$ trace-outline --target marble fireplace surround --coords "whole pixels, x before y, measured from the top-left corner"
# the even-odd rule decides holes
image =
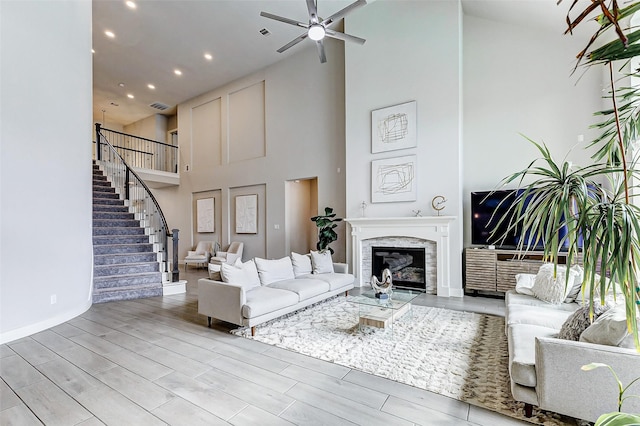
[[[409,245],[415,247],[415,241],[424,240],[427,253],[433,252],[433,243],[435,243],[435,261],[436,269],[435,274],[436,282],[435,291],[426,291],[442,296],[447,297],[451,295],[451,269],[449,239],[450,224],[457,218],[450,216],[430,216],[426,217],[365,218],[348,218],[344,219],[350,226],[350,232],[351,238],[349,248],[351,264],[356,280],[355,285],[360,287],[368,285],[371,267],[365,262],[371,257],[362,253],[371,248],[371,239],[377,243],[386,237],[393,239],[395,245],[405,237]]]

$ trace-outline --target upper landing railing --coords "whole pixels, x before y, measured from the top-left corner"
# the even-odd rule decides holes
[[[134,168],[146,169],[162,171],[174,173],[178,173],[178,147],[173,145],[144,138],[100,127],[100,123],[96,123],[96,132],[99,130],[128,165]],[[96,159],[101,160],[102,155],[106,153],[104,146],[100,146],[100,141],[97,137],[98,144],[96,154]]]

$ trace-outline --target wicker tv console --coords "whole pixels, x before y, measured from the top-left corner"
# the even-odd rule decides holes
[[[543,262],[543,251],[532,251],[525,254],[519,255],[517,250],[477,248],[465,248],[465,290],[481,291],[504,292],[514,288],[516,283],[515,278],[516,274],[524,273],[535,274]],[[566,253],[559,253],[559,263],[566,263]]]

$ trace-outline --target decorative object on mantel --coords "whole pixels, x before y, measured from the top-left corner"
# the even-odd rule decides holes
[[[334,230],[338,225],[335,223],[342,221],[342,218],[336,218],[336,215],[331,207],[325,207],[325,214],[312,217],[311,220],[315,223],[318,228],[318,241],[316,245],[317,250],[322,252],[328,249],[332,255],[335,251],[328,245],[330,244],[338,239],[338,235]]]
[[[383,202],[417,201],[417,180],[415,175],[417,162],[417,155],[406,156],[372,161],[371,167],[372,173],[371,181],[372,189],[372,203]]]
[[[422,217],[422,212],[419,208],[418,210],[412,210],[412,214],[413,213],[415,217]]]
[[[361,217],[365,217],[366,216],[365,212],[366,214],[367,203],[364,201],[362,201],[361,206]]]
[[[417,146],[416,101],[412,101],[406,103],[392,106],[372,111],[371,115],[372,123],[371,133],[372,141],[372,153],[376,153],[394,150],[412,148]]]
[[[375,297],[379,299],[388,299],[392,291],[392,275],[388,267],[382,271],[382,281],[378,281],[377,276],[373,275],[370,282],[372,287],[375,292]]]
[[[440,216],[442,210],[445,208],[445,204],[447,200],[444,196],[438,195],[432,199],[432,208],[436,211],[438,216]]]

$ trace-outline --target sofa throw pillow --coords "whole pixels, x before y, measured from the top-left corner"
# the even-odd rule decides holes
[[[283,258],[274,260],[269,260],[255,257],[255,261],[260,279],[260,283],[264,286],[276,282],[295,278],[291,258],[287,256]]]
[[[246,290],[260,286],[260,281],[257,269],[253,260],[250,260],[244,263],[238,261],[233,265],[224,262],[221,266],[220,274],[223,282],[241,285]]]
[[[322,251],[310,251],[313,270],[313,274],[332,273],[334,272],[332,257],[330,250],[326,250]]]
[[[582,306],[572,313],[563,324],[558,334],[558,338],[568,340],[578,341],[580,339],[580,335],[592,324],[589,314],[590,306]],[[593,310],[594,317],[593,318],[594,321],[604,313],[609,308],[596,303]]]
[[[624,304],[619,304],[610,309],[602,315],[582,333],[579,340],[583,342],[613,346],[619,346],[629,335],[626,320],[626,309]]]
[[[535,297],[552,304],[561,304],[566,298],[568,293],[571,291],[576,274],[576,272],[569,270],[569,275],[568,282],[565,278],[567,271],[566,267],[561,265],[557,266],[557,272],[554,277],[554,264],[543,264],[536,275],[532,291]]]
[[[574,280],[573,285],[567,296],[564,301],[564,303],[573,303],[580,293],[582,285],[584,274],[583,268],[578,265],[574,265],[569,269],[574,272],[575,272],[575,276]]]
[[[312,272],[312,266],[310,254],[305,254],[305,255],[292,252],[291,256],[293,267],[295,277],[311,274]]]
[[[528,295],[532,296],[534,295],[532,289],[535,280],[536,274],[522,274],[516,274],[515,278],[516,280],[516,284],[515,291],[520,294]]]

